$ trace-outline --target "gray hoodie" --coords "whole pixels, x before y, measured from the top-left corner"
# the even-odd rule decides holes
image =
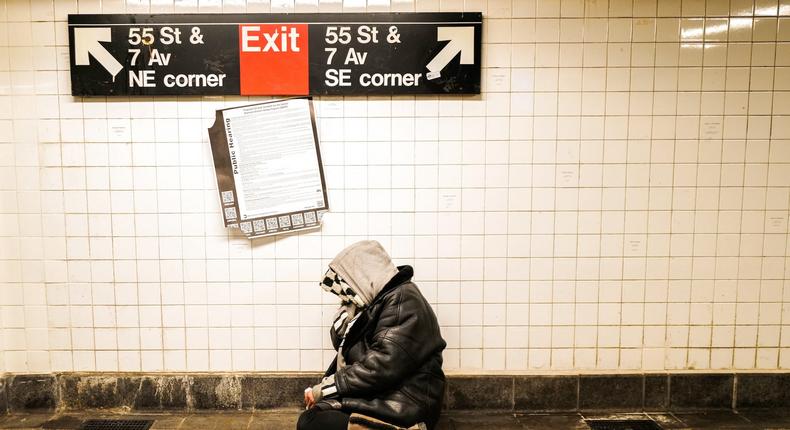
[[[366,306],[370,304],[383,288],[398,272],[390,257],[379,242],[371,240],[355,242],[343,250],[333,259],[329,266],[343,280],[352,288],[357,295],[361,297]]]

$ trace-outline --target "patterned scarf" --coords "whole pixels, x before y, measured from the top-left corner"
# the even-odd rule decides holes
[[[342,303],[335,315],[333,319],[333,327],[337,335],[340,339],[337,358],[337,365],[338,369],[343,367],[345,363],[342,352],[343,345],[347,334],[360,315],[359,311],[365,307],[365,304],[349,285],[344,281],[330,268],[325,275],[321,285],[324,290],[332,293],[340,297]]]

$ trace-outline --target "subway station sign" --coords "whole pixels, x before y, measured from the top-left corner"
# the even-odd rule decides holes
[[[149,15],[114,14],[100,15],[68,15],[72,96],[184,95],[356,95],[421,94],[476,94],[480,92],[482,13],[332,13],[328,14],[171,14]]]

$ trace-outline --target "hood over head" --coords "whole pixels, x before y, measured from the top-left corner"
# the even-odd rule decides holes
[[[354,243],[343,250],[329,263],[329,268],[337,274],[347,284],[366,306],[370,304],[386,285],[398,272],[390,257],[378,241],[369,240]]]

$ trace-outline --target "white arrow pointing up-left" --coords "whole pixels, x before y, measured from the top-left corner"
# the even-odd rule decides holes
[[[122,64],[115,59],[99,42],[111,42],[111,28],[107,27],[99,27],[95,28],[74,28],[75,52],[75,65],[90,65],[89,55],[92,55],[112,76],[114,81],[116,75],[123,69]]]
[[[449,40],[449,43],[425,66],[430,72],[425,76],[429,79],[434,79],[439,77],[441,71],[454,57],[460,53],[460,64],[474,64],[474,27],[468,26],[463,27],[437,27],[437,41],[444,41]]]

